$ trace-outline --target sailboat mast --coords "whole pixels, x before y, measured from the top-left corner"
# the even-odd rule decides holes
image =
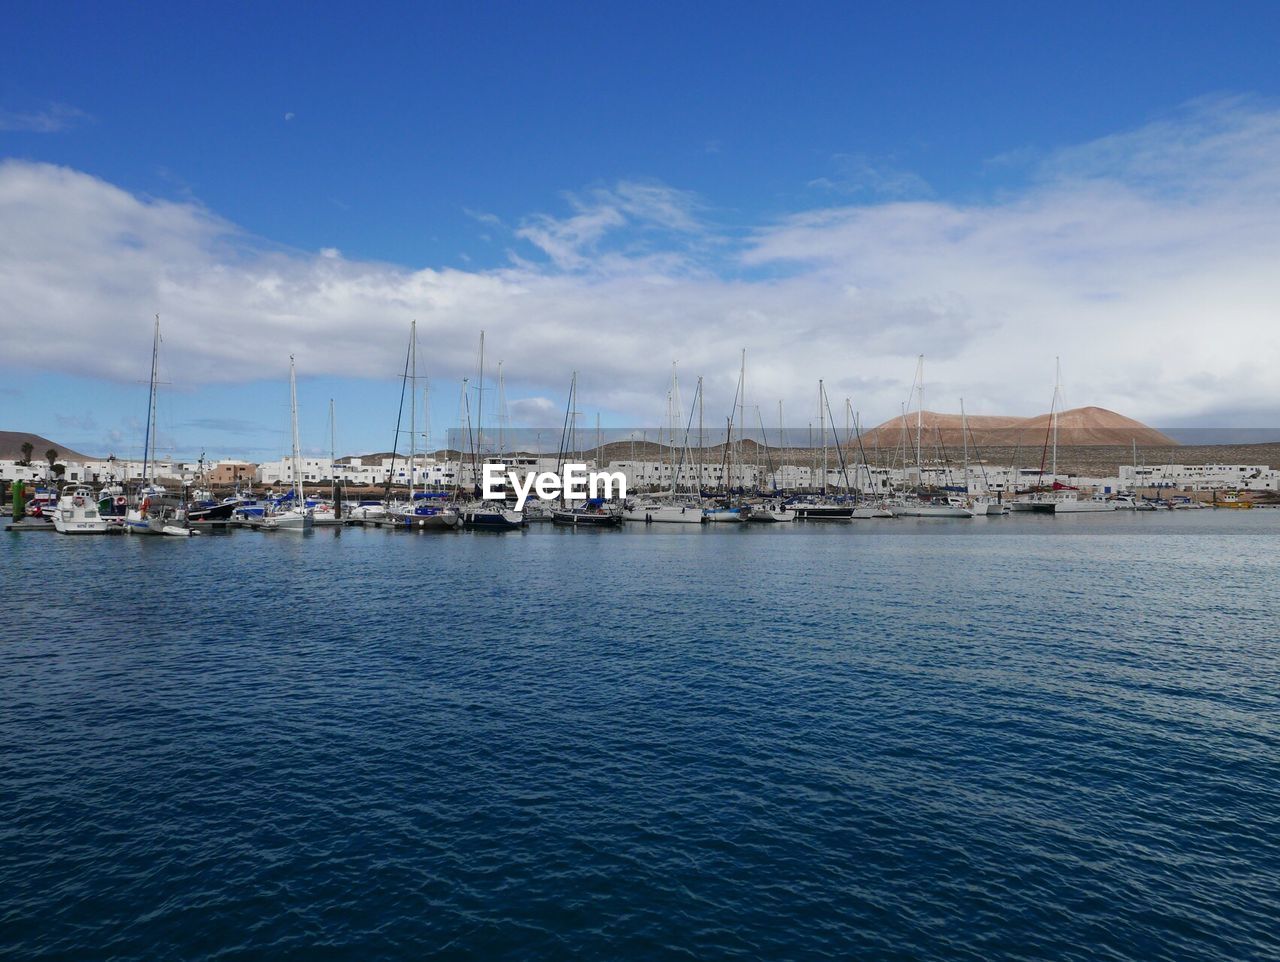
[[[500,456],[505,453],[505,436],[506,406],[503,367],[503,361],[499,359],[498,366],[497,405],[498,413],[498,452]]]
[[[481,455],[482,460],[483,442],[483,404],[484,382],[484,345],[485,333],[482,329],[480,333],[479,360],[479,375],[476,429],[477,439],[476,449]],[[477,478],[480,476],[477,471]]]
[[[922,439],[922,419],[924,403],[923,373],[924,355],[920,354],[918,358],[917,374],[916,376],[918,395],[916,435],[916,459],[918,484],[923,485],[923,468],[921,443]]]
[[[291,414],[292,452],[295,497],[299,508],[305,505],[305,497],[302,479],[297,402],[295,362],[294,355],[290,355],[290,392]]]
[[[429,391],[430,383],[429,377],[424,376],[423,408],[424,416],[424,457],[430,453],[431,449],[431,421]]]
[[[416,477],[416,381],[417,377],[416,364],[416,320],[412,320],[411,325],[410,352],[411,356],[411,372],[409,406],[410,420],[409,427],[410,441],[409,464],[409,480],[408,501],[412,507],[414,497]]]
[[[969,466],[967,422],[965,413],[964,400],[960,397],[961,423],[963,446],[963,457],[964,481],[965,493],[967,494],[969,490]]]
[[[1060,359],[1055,356],[1055,388],[1051,416],[1052,444],[1052,462],[1051,473],[1056,481],[1057,473],[1056,463],[1058,438],[1058,413],[1060,406]]]
[[[678,399],[678,374],[677,361],[672,361],[672,385],[669,397],[669,441],[668,448],[671,476],[670,497],[674,500],[677,488],[676,465],[674,450]],[[680,462],[683,463],[683,451]]]
[[[342,502],[336,467],[336,424],[334,400],[332,397],[329,403],[330,437],[330,475],[335,519],[342,518]]]
[[[746,351],[744,347],[741,351],[739,403],[738,418],[738,440],[736,461],[738,466],[738,487],[745,491],[745,465],[742,454],[744,436],[743,436],[745,417],[745,394],[746,390],[745,377],[745,357]]]
[[[850,423],[851,421],[851,401],[847,396],[844,413],[845,429],[845,437],[843,453],[845,462],[852,457],[852,450],[850,445],[851,431]],[[837,447],[839,447],[839,441],[837,438]]]
[[[818,394],[820,429],[820,442],[822,446],[822,469],[821,488],[822,494],[826,493],[828,475],[827,444],[825,431],[826,427],[825,404],[824,405],[825,395],[824,382],[820,378],[818,386]]]
[[[151,459],[155,454],[153,438],[156,426],[156,400],[158,365],[158,346],[160,338],[160,326],[159,315],[156,313],[153,338],[153,350],[151,362],[147,419],[144,437],[144,457],[142,482],[144,491],[150,479],[150,469]]]
[[[701,496],[704,482],[705,462],[703,419],[703,379],[700,375],[698,382],[698,408],[699,442],[698,485],[699,498]]]

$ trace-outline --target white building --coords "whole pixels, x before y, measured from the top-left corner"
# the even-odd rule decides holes
[[[1119,469],[1119,476],[1122,483],[1130,487],[1153,488],[1170,488],[1185,491],[1237,490],[1268,491],[1280,491],[1280,471],[1261,465],[1237,465],[1211,464],[1199,465],[1165,464],[1150,466],[1121,465]]]

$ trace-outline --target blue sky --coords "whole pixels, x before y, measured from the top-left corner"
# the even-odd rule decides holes
[[[174,443],[178,450],[263,456],[277,449],[288,353],[299,352],[307,444],[321,445],[328,397],[337,398],[346,450],[387,447],[408,320],[420,319],[441,421],[451,421],[458,377],[470,371],[481,326],[509,370],[508,396],[531,419],[560,406],[569,369],[583,370],[583,403],[614,423],[658,422],[673,358],[726,410],[741,346],[764,405],[804,410],[822,373],[874,421],[891,416],[908,393],[916,352],[937,359],[936,407],[955,410],[961,392],[994,413],[1035,413],[1046,408],[1055,353],[1064,355],[1070,402],[1106,404],[1155,422],[1271,418],[1275,343],[1261,325],[1276,292],[1240,251],[1269,236],[1255,196],[1269,196],[1280,71],[1273,49],[1280,13],[1274,4],[692,4],[510,5],[230,5],[175,12],[171,6],[33,5],[9,10],[0,61],[0,228],[8,228],[0,285],[4,424],[95,452],[130,447],[153,312],[164,315]],[[1215,348],[1197,364],[1160,336],[1192,290],[1263,342],[1248,356]],[[1068,335],[1076,319],[1091,340],[1136,328],[1130,368],[1097,363],[1097,350]],[[1178,243],[1167,259],[1185,287],[1171,307],[1160,284],[1133,287],[1137,271],[1152,275],[1153,249]],[[1051,246],[1079,220],[1104,252]],[[1023,344],[1009,332],[1029,324],[1053,333]],[[1126,210],[1158,233],[1128,237]],[[1127,281],[1100,269],[1133,258]],[[999,290],[1004,263],[1023,299]],[[1183,349],[1196,319],[1176,322]],[[45,270],[62,253],[75,270]],[[1040,259],[1020,256],[1045,239]]]

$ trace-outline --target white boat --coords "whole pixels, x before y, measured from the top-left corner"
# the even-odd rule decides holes
[[[633,522],[652,523],[703,524],[706,520],[702,508],[698,504],[651,500],[630,503],[624,508],[623,515],[624,520]]]
[[[85,485],[68,485],[64,490],[54,511],[53,522],[56,531],[61,534],[106,534],[114,528],[114,524],[100,514],[97,501],[91,488]]]
[[[747,520],[752,522],[777,523],[782,523],[795,521],[797,516],[796,511],[779,502],[767,502],[759,504],[749,505]]]
[[[377,520],[387,517],[387,506],[381,502],[361,502],[356,504],[348,503],[345,507],[345,512],[347,517],[354,520]]]
[[[457,507],[449,504],[432,503],[425,499],[420,498],[412,504],[400,502],[385,509],[383,516],[394,521],[396,525],[411,529],[452,529],[460,526],[461,520]]]
[[[1088,513],[1112,512],[1116,508],[1108,502],[1095,501],[1091,499],[1085,500],[1065,501],[1058,502],[1054,507],[1054,515]]]
[[[1007,513],[1007,506],[994,498],[979,496],[970,499],[969,505],[975,516],[1000,516]]]
[[[906,501],[892,507],[893,513],[897,516],[932,518],[973,518],[975,513],[960,498],[949,498],[946,503],[938,502]]]
[[[711,523],[740,522],[744,521],[745,509],[741,507],[712,506],[703,509],[704,520]]]
[[[685,426],[681,442],[677,445],[681,417],[678,372],[673,361],[671,388],[667,396],[668,442],[666,447],[671,475],[671,483],[668,491],[661,495],[652,495],[628,501],[623,506],[623,520],[640,523],[702,524],[707,521],[700,498],[700,486],[694,475],[688,435],[692,425],[692,408],[701,404],[701,379],[699,379],[691,407],[690,420]]]
[[[893,518],[895,514],[885,506],[876,504],[874,505],[864,505],[854,508],[851,517],[856,520],[861,520]]]
[[[1073,498],[1067,497],[1055,502],[1053,508],[1054,515],[1068,514],[1111,512],[1115,510],[1115,504],[1101,497],[1095,497],[1087,499]]]

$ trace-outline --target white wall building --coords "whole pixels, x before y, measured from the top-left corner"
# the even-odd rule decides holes
[[[1186,491],[1236,490],[1269,491],[1280,491],[1280,471],[1259,465],[1236,465],[1214,464],[1197,465],[1165,464],[1149,466],[1122,465],[1119,469],[1119,476],[1122,483],[1129,487],[1156,488],[1163,487]]]

